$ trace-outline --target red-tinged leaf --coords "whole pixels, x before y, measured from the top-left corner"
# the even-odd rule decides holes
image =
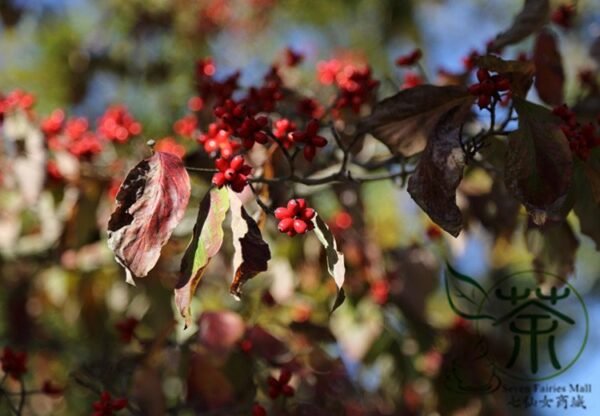
[[[479,67],[502,75],[508,79],[510,83],[510,87],[513,97],[525,97],[532,84],[535,71],[535,65],[529,61],[505,60],[494,55],[485,55],[477,58],[476,63]]]
[[[267,270],[271,254],[268,245],[263,239],[259,228],[256,222],[246,211],[242,205],[241,201],[235,192],[231,191],[229,193],[232,216],[232,223],[231,223],[235,253],[233,261],[235,271],[233,281],[230,287],[230,292],[236,299],[240,299],[242,286],[250,279],[259,273]]]
[[[227,352],[232,349],[243,336],[245,331],[245,327],[244,322],[238,313],[227,311],[212,311],[210,312],[204,312],[199,319],[199,327],[198,340],[202,345],[216,354]]]
[[[180,313],[185,320],[186,327],[191,323],[190,304],[197,287],[212,257],[216,255],[220,249],[223,241],[223,232],[222,225],[229,208],[228,190],[224,187],[220,189],[214,188],[205,196],[200,205],[192,239],[185,252],[181,262],[180,277],[175,289],[175,302]]]
[[[509,145],[505,169],[505,181],[508,191],[521,202],[534,217],[537,224],[545,222],[546,212],[556,210],[565,198],[571,184],[572,172],[572,156],[567,140],[558,125],[557,121],[548,109],[521,99],[514,99],[515,107],[519,116],[519,128],[509,136]]]
[[[541,226],[536,226],[533,221],[529,221],[526,231],[526,242],[528,250],[534,255],[533,264],[536,275],[539,281],[543,281],[548,280],[548,277],[554,275],[566,280],[575,270],[575,261],[576,253],[579,243],[570,225],[565,219],[559,222],[548,222]]]
[[[519,42],[537,31],[541,28],[548,22],[550,13],[550,5],[549,0],[525,0],[523,8],[515,17],[510,27],[506,30],[500,33],[490,45],[490,50],[495,51],[500,50],[506,46],[514,44]]]
[[[462,179],[465,162],[465,155],[460,143],[459,134],[460,125],[464,122],[470,111],[470,102],[465,102],[459,107],[453,109],[445,114],[436,127],[419,162],[414,174],[409,178],[408,191],[413,199],[429,216],[432,220],[450,234],[456,237],[461,231],[463,224],[462,215],[456,203],[456,190]]]
[[[318,214],[312,220],[315,226],[314,230],[317,237],[325,249],[327,261],[328,271],[333,278],[336,284],[338,290],[336,298],[332,307],[331,312],[335,311],[345,300],[345,293],[343,287],[345,276],[345,266],[343,254],[338,250],[336,242],[333,235],[324,221],[323,221]]]
[[[125,268],[128,283],[134,284],[133,277],[145,277],[158,261],[161,249],[168,241],[174,229],[182,219],[189,200],[190,192],[190,179],[181,159],[174,155],[156,151],[151,157],[141,162],[130,171],[120,188],[116,198],[117,205],[108,223],[108,245],[114,253],[117,261]]]
[[[563,94],[565,78],[562,61],[556,38],[553,33],[548,30],[544,30],[537,36],[534,47],[533,60],[536,68],[535,87],[540,98],[547,104],[554,106],[562,104],[564,100]]]
[[[474,101],[474,97],[470,95],[465,87],[459,86],[445,86],[422,85],[402,91],[378,103],[374,109],[373,113],[362,121],[359,127],[360,131],[371,134],[386,145],[392,153],[410,156],[420,152],[426,147],[427,141],[440,118],[451,109],[466,104],[471,105]]]
[[[576,195],[574,207],[574,211],[578,218],[581,232],[591,238],[596,243],[596,250],[600,251],[600,160],[598,152],[594,152],[592,157],[585,162],[577,161],[575,168],[575,177]]]

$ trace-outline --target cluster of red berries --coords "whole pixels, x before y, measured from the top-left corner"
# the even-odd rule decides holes
[[[103,391],[101,395],[99,400],[93,403],[94,412],[91,416],[113,416],[114,412],[120,411],[128,406],[128,400],[124,398],[117,398],[113,399],[108,391]]]
[[[142,130],[142,125],[137,121],[133,117],[123,105],[115,105],[108,108],[98,121],[97,128],[97,132],[109,140],[121,143],[126,142],[129,138],[140,134]]]
[[[422,77],[419,75],[413,72],[407,72],[404,76],[404,81],[401,87],[401,89],[407,89],[415,87],[419,85],[422,85],[424,81]]]
[[[345,108],[351,108],[354,113],[358,114],[363,104],[367,103],[372,98],[374,89],[379,85],[379,81],[372,78],[371,68],[368,66],[362,69],[356,69],[345,81],[340,83],[340,92],[334,104],[335,108],[338,110]]]
[[[285,207],[280,207],[275,210],[275,216],[279,221],[278,228],[280,232],[288,234],[290,236],[294,236],[297,234],[303,234],[313,229],[314,225],[312,221],[315,215],[315,210],[307,206],[306,200],[300,198],[289,200]]]
[[[571,28],[576,12],[576,8],[575,4],[562,4],[552,13],[551,20],[556,24],[566,29]]]
[[[324,115],[325,111],[322,105],[320,104],[314,99],[307,97],[300,100],[297,105],[297,110],[299,114],[311,118],[320,118]]]
[[[292,375],[290,371],[286,369],[282,369],[278,378],[277,379],[271,376],[269,376],[267,380],[268,386],[268,394],[271,399],[276,399],[280,396],[288,397],[292,397],[295,393],[294,388],[289,385]]]
[[[398,57],[395,62],[397,66],[412,66],[416,64],[421,58],[422,56],[422,52],[421,50],[417,48],[408,54]]]
[[[476,62],[480,55],[478,51],[474,49],[470,51],[468,55],[462,58],[462,62],[465,69],[465,70],[470,71],[476,67]]]
[[[582,125],[577,121],[575,113],[564,104],[553,109],[553,113],[561,119],[563,123],[559,126],[569,141],[569,145],[572,153],[576,155],[583,160],[587,160],[591,153],[592,149],[600,145],[600,136],[597,132],[597,130],[592,122]]]
[[[267,117],[263,116],[254,116],[249,112],[245,102],[237,102],[231,99],[227,99],[222,105],[216,107],[214,111],[215,116],[219,118],[225,129],[235,136],[241,139],[243,145],[246,149],[250,149],[257,142],[265,145],[268,141],[268,137],[264,130],[268,123]]]
[[[283,81],[281,77],[277,66],[272,66],[269,72],[265,75],[263,85],[257,88],[255,87],[250,88],[247,95],[244,100],[253,114],[256,114],[260,112],[271,112],[275,109],[277,102],[283,100]]]
[[[206,133],[199,135],[198,142],[204,146],[204,150],[209,154],[214,154],[218,151],[221,157],[228,159],[240,148],[240,144],[230,139],[230,133],[218,123],[211,123],[208,128]]]
[[[252,169],[249,165],[245,164],[244,158],[240,154],[230,159],[220,158],[215,161],[215,165],[219,171],[213,175],[212,182],[215,185],[220,188],[228,184],[234,192],[241,192],[248,182],[247,176],[250,175]]]
[[[487,70],[480,68],[476,73],[479,83],[471,85],[469,88],[469,92],[473,95],[478,96],[478,104],[480,108],[487,108],[490,104],[493,97],[500,101],[500,92],[508,91],[510,88],[510,84],[509,79],[501,75],[491,75]]]
[[[197,128],[198,122],[197,117],[192,114],[188,114],[175,122],[173,126],[173,131],[177,134],[185,137],[192,138]]]
[[[291,133],[297,130],[296,123],[286,118],[278,119],[274,124],[273,129],[273,134],[276,138],[280,140],[286,149],[288,149],[293,146],[294,142]]]
[[[227,99],[231,98],[234,92],[238,89],[240,73],[236,72],[220,82],[214,79],[214,75],[216,72],[216,66],[211,58],[206,58],[198,61],[196,65],[196,80],[198,88],[198,94],[204,101],[208,101],[214,99],[217,104],[221,104]]]
[[[185,147],[179,143],[172,137],[164,137],[156,142],[154,149],[161,152],[165,153],[169,153],[178,156],[179,158],[183,158],[186,152]]]
[[[327,144],[327,140],[318,134],[320,124],[318,120],[314,119],[308,122],[304,131],[297,130],[289,134],[295,144],[303,144],[303,154],[306,160],[311,161],[313,160],[316,153],[316,149],[323,147]]]
[[[12,91],[5,96],[0,95],[0,123],[4,118],[5,114],[16,109],[20,109],[27,112],[32,108],[35,103],[35,96],[31,94],[21,90],[17,89]]]
[[[98,135],[89,130],[89,123],[87,119],[83,117],[77,117],[66,120],[64,111],[61,109],[56,109],[48,117],[42,120],[41,124],[41,128],[46,137],[49,149],[56,151],[65,150],[80,159],[88,159],[102,152],[103,148],[103,144]]]
[[[15,379],[20,379],[23,374],[27,371],[26,367],[27,357],[27,352],[15,351],[8,347],[4,347],[2,355],[0,358],[2,365],[2,371],[9,376]]]

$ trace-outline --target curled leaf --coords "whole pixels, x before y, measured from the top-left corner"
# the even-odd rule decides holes
[[[523,8],[515,17],[510,27],[499,34],[490,46],[490,50],[495,51],[499,50],[505,47],[519,42],[538,30],[548,22],[550,13],[550,4],[549,0],[525,0]]]
[[[166,244],[174,229],[182,219],[189,200],[190,192],[190,182],[188,174],[180,158],[169,153],[157,152],[149,158],[141,162],[130,171],[120,188],[116,197],[117,205],[109,220],[108,229],[108,245],[115,255],[116,261],[125,268],[128,283],[134,284],[133,277],[144,277],[155,265],[159,259],[162,246]]]
[[[469,112],[471,102],[464,102],[461,106],[453,109],[446,114],[438,124],[429,140],[426,148],[413,175],[409,178],[408,191],[413,199],[430,217],[437,224],[450,234],[456,237],[464,225],[462,215],[456,203],[456,190],[462,179],[465,162],[464,152],[460,144],[459,129]]]
[[[540,106],[521,99],[514,99],[515,107],[519,116],[519,128],[509,136],[509,145],[505,171],[505,181],[508,191],[524,205],[531,214],[541,211],[549,211],[554,209],[566,195],[570,185],[572,174],[572,157],[567,140],[549,110]]]
[[[191,300],[211,258],[220,250],[223,240],[223,233],[222,224],[225,219],[229,206],[228,192],[226,188],[213,188],[204,198],[200,205],[192,239],[185,252],[181,262],[180,275],[175,290],[175,302],[180,313],[186,320],[186,327],[190,322],[190,306]]]
[[[242,205],[241,201],[235,192],[230,191],[229,194],[232,216],[232,225],[233,241],[235,252],[233,261],[235,270],[233,281],[230,287],[230,293],[238,299],[240,299],[242,286],[250,279],[259,273],[267,270],[269,261],[271,257],[270,251],[267,244],[263,239],[259,228],[256,222],[246,211]]]
[[[338,250],[336,242],[333,235],[324,221],[323,221],[318,214],[312,220],[315,226],[314,230],[317,237],[325,249],[326,253],[327,263],[329,273],[333,278],[336,284],[338,291],[336,298],[332,307],[332,312],[342,304],[345,298],[343,286],[345,278],[345,267],[343,254]]]
[[[562,61],[556,38],[550,30],[545,30],[538,35],[535,42],[533,57],[536,69],[535,86],[539,96],[545,103],[555,106],[564,103],[564,98],[563,93],[565,78]]]
[[[410,156],[420,152],[426,147],[427,140],[440,118],[451,109],[468,102],[469,106],[473,102],[473,98],[464,87],[456,86],[443,86],[422,85],[404,90],[393,96],[385,99],[378,103],[374,109],[373,113],[362,121],[359,127],[361,131],[370,133],[388,147],[392,153]]]

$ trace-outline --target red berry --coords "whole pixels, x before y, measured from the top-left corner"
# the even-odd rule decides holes
[[[281,220],[287,218],[291,216],[287,208],[283,207],[280,207],[276,209],[274,214],[277,219]]]
[[[293,223],[294,231],[296,231],[296,233],[301,234],[305,233],[307,229],[307,225],[305,221],[300,219],[296,219]]]
[[[312,208],[305,208],[302,213],[302,218],[308,221],[312,220],[315,214],[315,210]]]
[[[307,161],[312,161],[314,158],[316,154],[316,150],[315,146],[310,145],[306,145],[303,150],[303,152],[304,156]]]
[[[244,159],[242,156],[238,155],[233,158],[229,164],[230,168],[236,171],[240,170],[240,169],[244,164]]]
[[[213,184],[220,188],[221,187],[225,184],[226,181],[225,176],[223,173],[219,172],[213,176],[212,181]]]
[[[290,216],[295,216],[297,213],[299,209],[299,203],[297,199],[293,199],[289,201],[287,205],[287,209],[289,213]]]
[[[278,227],[279,231],[284,232],[289,232],[291,228],[292,228],[294,224],[294,220],[291,218],[284,218],[284,219],[280,221]]]
[[[480,83],[488,79],[489,79],[489,72],[486,70],[482,68],[479,68],[477,71],[476,75],[478,80]]]
[[[256,402],[253,406],[252,412],[252,416],[267,416],[267,412],[265,408],[259,404],[257,403]]]
[[[235,178],[236,174],[235,170],[234,170],[230,168],[224,172],[224,176],[227,181],[231,181]]]

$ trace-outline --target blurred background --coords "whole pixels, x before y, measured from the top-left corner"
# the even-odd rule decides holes
[[[55,159],[42,174],[25,167],[16,183],[2,182],[0,201],[0,346],[27,352],[25,382],[32,392],[53,383],[59,394],[28,394],[23,415],[89,415],[102,390],[129,400],[130,406],[117,414],[249,415],[257,402],[272,414],[425,415],[556,414],[557,402],[550,407],[510,405],[511,394],[501,388],[493,393],[451,391],[444,382],[453,372],[452,356],[469,356],[478,338],[470,324],[457,318],[448,305],[442,279],[446,258],[459,270],[486,285],[515,271],[530,270],[534,255],[525,235],[526,215],[520,211],[510,218],[497,215],[487,223],[478,215],[477,204],[487,202],[490,181],[476,171],[464,180],[461,207],[468,207],[469,227],[455,240],[435,227],[402,188],[391,181],[300,189],[329,223],[347,259],[347,302],[334,313],[327,313],[336,290],[327,277],[323,257],[313,237],[289,239],[276,234],[275,224],[267,224],[267,236],[273,255],[269,270],[248,283],[242,303],[229,296],[231,247],[226,242],[223,255],[213,261],[192,304],[195,324],[185,331],[172,301],[172,275],[187,244],[196,215],[195,208],[209,186],[206,178],[194,176],[191,206],[155,270],[135,287],[126,286],[123,273],[106,246],[106,224],[118,186],[129,168],[148,155],[145,140],[169,138],[163,145],[193,161],[202,148],[185,134],[184,117],[201,108],[196,74],[198,60],[205,60],[204,73],[223,83],[237,71],[242,88],[259,85],[274,63],[281,66],[286,87],[326,105],[335,92],[327,75],[346,65],[370,65],[380,83],[379,98],[420,82],[445,83],[467,70],[468,58],[509,25],[523,2],[510,0],[415,1],[379,0],[2,0],[0,7],[0,93],[6,95],[17,89],[32,95],[20,102],[34,119],[48,123],[43,132],[47,137],[53,120],[85,118],[84,131],[113,117],[129,118],[127,144],[111,147],[94,159]],[[552,267],[572,263],[566,277],[583,298],[592,324],[600,318],[600,257],[593,241],[580,233],[576,217],[568,217],[574,232],[559,240],[545,259]],[[600,35],[600,4],[596,1],[577,1],[576,23],[568,30],[556,26],[566,74],[566,101],[573,104],[584,92],[578,72],[598,66],[589,55],[590,44]],[[584,352],[572,368],[546,383],[561,385],[589,383],[600,389],[599,337],[591,327]],[[268,375],[279,376],[281,367],[291,369],[294,398],[272,400],[268,394]],[[562,414],[591,416],[600,412],[599,395],[585,394],[585,407],[570,407]],[[409,69],[398,67],[394,61],[418,47],[424,52],[421,67]],[[20,391],[18,381],[4,380],[0,414],[11,414],[9,391]],[[532,52],[531,38],[503,52],[509,59]],[[562,334],[559,343],[569,350],[569,339],[582,339],[582,325]],[[474,364],[468,377],[489,378],[489,368]],[[499,214],[513,209],[496,200]],[[298,64],[289,65],[295,54],[302,57]],[[524,382],[510,382],[516,386],[532,386]]]

